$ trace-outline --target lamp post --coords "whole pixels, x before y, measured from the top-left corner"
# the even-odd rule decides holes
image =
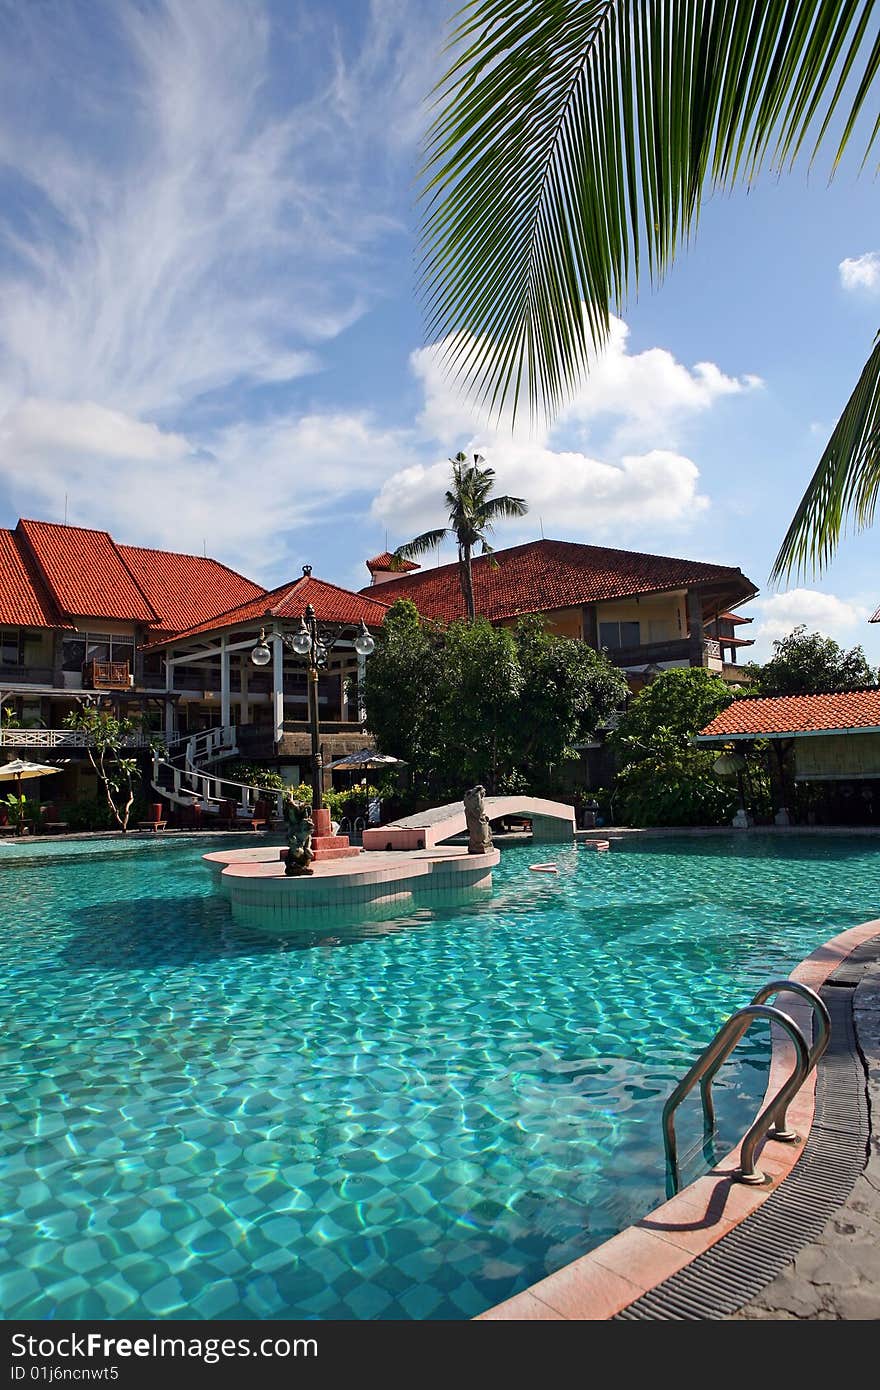
[[[354,648],[359,656],[366,658],[374,651],[375,642],[362,619],[357,628],[346,627],[336,630],[329,626],[318,624],[313,606],[309,604],[300,618],[299,625],[293,634],[277,633],[284,646],[306,661],[312,772],[312,806],[315,811],[323,808],[323,769],[321,752],[318,701],[318,684],[319,672],[327,667],[330,653],[339,642],[354,634]],[[261,629],[259,640],[251,652],[251,661],[255,666],[264,667],[272,660],[272,654],[265,640],[265,631]]]

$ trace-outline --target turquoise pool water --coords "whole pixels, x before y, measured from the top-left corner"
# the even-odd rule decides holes
[[[878,841],[867,838],[669,838],[595,853],[572,847],[554,851],[559,877],[529,874],[534,849],[504,850],[491,903],[416,914],[394,926],[335,927],[295,940],[264,939],[237,929],[201,860],[206,844],[191,841],[55,847],[37,864],[30,845],[0,846],[3,1031],[2,1219],[7,1242],[0,1258],[0,1306],[9,1318],[235,1317],[463,1318],[477,1313],[608,1237],[665,1195],[659,1117],[666,1093],[723,1018],[768,977],[783,973],[831,934],[877,914]],[[718,1096],[722,1151],[743,1131],[764,1088],[765,1039],[755,1033],[722,1075]]]

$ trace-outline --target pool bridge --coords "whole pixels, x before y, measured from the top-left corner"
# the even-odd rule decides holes
[[[467,827],[463,803],[458,801],[416,813],[380,827],[364,829],[363,848],[369,850],[431,849],[444,841],[465,833]],[[528,795],[486,796],[485,811],[490,822],[516,817],[531,821],[533,840],[547,843],[564,843],[574,841],[575,813],[571,805]]]

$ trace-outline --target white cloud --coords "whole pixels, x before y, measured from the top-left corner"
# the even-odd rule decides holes
[[[496,471],[499,491],[527,498],[531,510],[526,523],[501,522],[505,542],[521,535],[534,535],[540,525],[565,535],[580,533],[593,540],[620,541],[692,524],[707,509],[708,499],[700,493],[698,465],[677,446],[688,425],[707,414],[722,398],[739,396],[762,385],[756,376],[731,377],[710,361],[688,369],[666,349],[654,348],[633,355],[628,351],[629,327],[615,317],[607,345],[593,361],[585,384],[551,429],[533,428],[519,421],[514,429],[509,414],[492,422],[465,399],[443,364],[444,343],[412,353],[409,363],[425,395],[416,426],[430,441],[441,441],[451,451],[479,452]],[[372,514],[402,540],[409,534],[437,525],[441,518],[440,501],[448,481],[448,461],[412,464],[388,480],[373,502]]]
[[[333,511],[340,514],[340,494],[352,495],[354,460],[360,488],[375,489],[389,468],[401,467],[408,455],[409,438],[401,432],[385,430],[368,417],[342,413],[277,418],[262,425],[235,424],[195,441],[103,407],[30,399],[0,420],[0,454],[4,475],[18,495],[29,499],[25,513],[60,520],[66,512],[71,524],[98,525],[122,540],[199,553],[203,549],[265,582],[280,582],[292,572],[292,545],[299,561],[318,559],[300,551],[309,547],[308,523]]]
[[[639,455],[626,455],[613,464],[573,451],[556,451],[531,443],[485,445],[470,443],[467,452],[481,452],[498,474],[497,491],[526,498],[530,510],[525,522],[500,522],[504,545],[519,535],[534,536],[542,523],[545,531],[581,532],[591,541],[632,535],[635,530],[678,525],[704,511],[709,502],[698,491],[698,469],[690,459],[662,449]],[[399,540],[442,523],[442,498],[449,481],[449,464],[445,461],[411,465],[390,476],[373,502],[372,515],[392,528]]]
[[[836,640],[843,646],[862,644],[868,635],[865,626],[872,611],[858,600],[850,600],[817,590],[796,588],[785,592],[757,599],[744,610],[744,614],[755,617],[754,626],[742,634],[755,638],[755,646],[747,658],[765,662],[772,654],[772,643],[789,635],[796,626],[805,625],[810,632],[817,631]]]
[[[841,284],[845,290],[853,292],[866,291],[870,293],[880,293],[880,251],[869,251],[856,258],[846,258],[838,264]]]

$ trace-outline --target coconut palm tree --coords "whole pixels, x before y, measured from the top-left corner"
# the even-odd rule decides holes
[[[836,166],[864,108],[877,109],[880,42],[874,0],[465,0],[452,35],[454,58],[438,90],[439,109],[429,134],[426,170],[423,282],[430,333],[442,340],[447,366],[477,398],[494,410],[525,397],[531,412],[553,415],[574,390],[609,332],[609,316],[644,273],[657,284],[697,225],[703,192],[753,178],[763,166],[786,171],[802,153],[830,142]],[[774,577],[827,563],[849,518],[860,526],[871,522],[880,485],[880,337],[840,418],[776,558]],[[879,119],[868,131],[866,159],[880,127]]]
[[[447,538],[454,538],[457,544],[460,586],[469,620],[473,621],[476,617],[472,573],[472,553],[475,546],[480,545],[482,554],[492,556],[493,550],[487,539],[487,533],[492,533],[494,521],[501,517],[522,517],[528,510],[525,499],[508,496],[490,496],[495,476],[494,469],[485,466],[483,457],[476,453],[471,464],[464,453],[460,452],[450,462],[452,466],[452,486],[444,495],[449,518],[448,526],[428,531],[396,549],[392,557],[392,568],[402,568],[404,562],[415,559],[436,548]]]

